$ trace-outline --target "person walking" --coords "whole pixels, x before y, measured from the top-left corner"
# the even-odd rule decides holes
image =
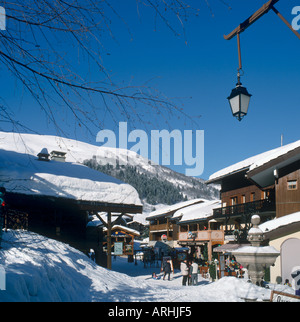
[[[192,262],[190,261],[188,261],[189,274],[188,275],[188,285],[192,285],[191,274],[192,276]]]
[[[198,265],[195,261],[194,259],[192,262],[191,269],[192,267],[191,276],[191,285],[198,285],[198,270],[199,266]]]
[[[180,268],[182,276],[183,276],[182,283],[183,286],[187,286],[186,285],[188,278],[189,272],[189,268],[187,262],[187,260],[183,260],[185,261],[181,262]]]
[[[166,260],[168,261],[164,262],[163,269],[164,273],[163,280],[165,280],[166,275],[168,275],[168,279],[170,282],[170,274],[172,270],[172,269],[171,265],[170,260]]]

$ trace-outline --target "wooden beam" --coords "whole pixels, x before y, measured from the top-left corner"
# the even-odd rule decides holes
[[[280,0],[270,0],[265,4],[258,10],[252,15],[242,23],[229,34],[228,35],[224,35],[225,40],[229,40],[236,36],[236,35],[241,33],[247,29],[247,28],[264,15],[270,10],[272,9],[273,5],[277,3]]]
[[[112,227],[111,218],[111,212],[108,212],[107,229],[107,268],[111,270],[112,266],[111,265],[111,247],[112,249],[111,236]]]
[[[300,40],[300,34],[295,30],[293,28],[290,24],[279,12],[276,8],[272,7],[272,9],[277,15],[289,28]]]

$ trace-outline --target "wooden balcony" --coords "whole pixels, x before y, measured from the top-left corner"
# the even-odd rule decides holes
[[[224,231],[222,230],[203,230],[201,231],[197,231],[193,232],[192,231],[193,235],[192,237],[189,232],[179,232],[179,242],[205,242],[209,241],[214,242],[218,242],[223,243],[224,239]]]
[[[275,212],[276,209],[275,200],[267,199],[262,199],[264,200],[259,200],[252,202],[245,203],[232,206],[223,207],[219,208],[213,210],[213,216],[215,219],[219,218],[223,218],[234,217],[242,215],[251,215],[257,213],[271,212]]]
[[[173,226],[170,222],[169,224],[164,223],[162,224],[150,225],[149,229],[151,233],[152,232],[156,232],[157,230],[157,232],[162,231],[173,230]]]

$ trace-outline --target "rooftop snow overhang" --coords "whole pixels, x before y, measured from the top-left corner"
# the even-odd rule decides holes
[[[232,172],[224,174],[225,175],[218,176],[213,178],[206,181],[204,182],[207,184],[221,184],[223,180],[224,179],[236,174],[248,171],[250,167],[248,166],[247,166]]]
[[[206,222],[210,221],[213,217],[213,214],[210,215],[206,217],[191,219],[183,220],[178,222],[179,225],[184,224],[195,224],[201,222]]]
[[[262,188],[269,186],[275,183],[275,179],[280,176],[280,169],[299,163],[300,159],[300,147],[295,149],[274,159],[259,166],[254,165],[250,166],[249,170],[247,173],[247,178]]]
[[[165,207],[160,210],[153,211],[153,212],[148,215],[145,219],[149,221],[164,217],[166,217],[171,218],[175,212],[179,210],[195,204],[202,203],[206,200],[202,199],[193,199],[195,200],[191,200],[172,205]]]

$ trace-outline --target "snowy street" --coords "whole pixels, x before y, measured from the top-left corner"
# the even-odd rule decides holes
[[[270,289],[261,288],[234,277],[226,277],[216,282],[210,282],[199,277],[198,286],[181,286],[182,277],[179,271],[175,271],[171,281],[161,279],[155,280],[151,276],[153,272],[160,273],[160,268],[154,267],[145,268],[140,260],[137,265],[127,262],[127,258],[112,259],[112,272],[95,264],[84,254],[66,244],[26,231],[9,231],[3,234],[4,239],[0,253],[0,264],[5,270],[6,290],[0,290],[0,301],[45,302],[166,302],[170,303],[177,302],[243,302],[245,298],[263,301],[270,299],[271,288],[293,294],[294,290],[290,287],[279,285],[270,285]]]

